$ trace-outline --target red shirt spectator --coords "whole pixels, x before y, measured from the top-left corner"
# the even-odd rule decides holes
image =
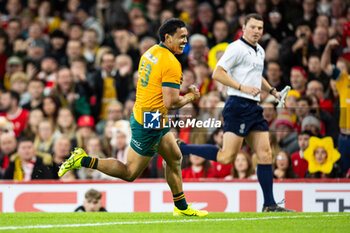
[[[301,155],[299,150],[298,152],[296,152],[291,155],[292,165],[295,174],[296,173],[299,177],[300,178],[304,178],[306,173],[308,169],[308,163]]]
[[[4,116],[5,117],[12,122],[14,126],[13,130],[15,134],[17,138],[23,130],[26,126],[27,122],[27,119],[29,115],[29,111],[22,108],[18,106],[19,100],[20,99],[19,94],[13,91],[7,91],[1,94],[1,104],[5,112],[1,113],[0,116]]]
[[[218,179],[219,178],[224,178],[231,175],[232,165],[232,163],[228,165],[227,165],[212,161],[212,165],[216,171]]]

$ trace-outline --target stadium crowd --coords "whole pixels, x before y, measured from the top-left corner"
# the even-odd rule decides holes
[[[180,90],[182,96],[186,94],[193,83],[200,89],[201,99],[194,104],[190,103],[173,115],[182,121],[189,118],[222,120],[221,112],[226,99],[226,87],[211,79],[212,72],[229,43],[242,36],[242,26],[246,14],[256,12],[264,18],[264,34],[260,43],[266,51],[264,75],[268,82],[280,92],[287,84],[292,87],[286,98],[285,107],[276,104],[275,99],[268,93],[261,92],[261,105],[264,109],[263,115],[270,127],[270,141],[273,153],[275,178],[350,178],[350,80],[350,2],[343,0],[225,0],[202,1],[188,0],[173,1],[169,0],[99,0],[95,1],[65,0],[0,0],[0,178],[24,181],[35,179],[58,179],[57,172],[59,166],[76,146],[84,148],[88,154],[103,158],[113,157],[126,162],[126,153],[131,137],[129,120],[135,100],[140,56],[152,46],[158,43],[157,31],[162,22],[171,17],[177,17],[186,22],[190,33],[183,55],[177,56],[183,67],[183,80]],[[225,165],[207,161],[195,155],[184,155],[183,166],[183,178],[255,179],[256,156],[245,144],[232,165]],[[222,128],[209,128],[181,127],[171,129],[176,136],[187,143],[200,144],[211,143],[222,147]],[[84,168],[77,171],[71,171],[60,179],[66,180],[83,179],[112,179],[96,170]],[[141,178],[160,178],[165,176],[161,156],[156,156]],[[331,63],[338,67],[329,73],[326,68]]]

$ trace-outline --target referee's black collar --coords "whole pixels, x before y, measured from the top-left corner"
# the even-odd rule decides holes
[[[252,45],[248,42],[242,37],[240,37],[240,40],[255,50],[256,53],[257,51],[257,46],[254,46]]]

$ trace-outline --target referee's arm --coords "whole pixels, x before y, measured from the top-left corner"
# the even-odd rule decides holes
[[[256,87],[248,86],[244,86],[239,83],[233,79],[229,76],[224,68],[220,66],[217,66],[214,71],[212,77],[215,80],[225,85],[233,88],[245,93],[250,94],[254,96],[258,95],[260,93],[260,89]]]

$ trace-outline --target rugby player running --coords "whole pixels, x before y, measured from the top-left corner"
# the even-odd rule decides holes
[[[175,206],[173,213],[174,216],[184,215],[191,216],[205,216],[209,213],[204,210],[197,210],[187,204],[183,191],[182,182],[181,165],[182,155],[180,150],[177,145],[174,135],[170,132],[170,128],[164,127],[160,129],[147,129],[144,126],[144,113],[152,114],[155,119],[166,119],[166,115],[169,110],[180,108],[188,103],[198,100],[200,96],[198,88],[192,88],[190,92],[184,96],[179,95],[180,84],[182,75],[181,65],[174,54],[182,54],[187,41],[188,32],[183,21],[173,18],[164,21],[159,30],[160,44],[153,46],[143,54],[140,60],[138,72],[139,79],[137,86],[136,100],[130,120],[132,135],[130,146],[127,153],[127,161],[125,164],[113,158],[105,159],[99,159],[88,156],[81,147],[75,149],[69,159],[62,164],[58,173],[61,178],[68,170],[84,167],[96,169],[108,175],[132,182],[141,174],[151,161],[155,153],[159,153],[166,162],[166,180],[172,192]]]

